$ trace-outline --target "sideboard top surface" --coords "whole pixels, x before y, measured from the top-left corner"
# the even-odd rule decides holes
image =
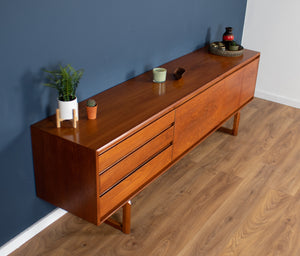
[[[72,128],[71,122],[64,121],[61,128],[56,128],[56,121],[54,115],[47,118],[33,125],[32,129],[39,129],[43,131],[88,148],[92,150],[103,150],[109,145],[113,144],[132,133],[135,129],[140,128],[154,120],[160,115],[166,113],[207,88],[258,57],[260,53],[245,49],[243,55],[238,57],[224,57],[215,55],[208,53],[207,46],[191,53],[162,65],[160,65],[168,69],[167,81],[163,84],[157,84],[152,82],[152,71],[149,71],[98,94],[92,97],[98,102],[98,114],[96,120],[87,120],[84,101],[79,104],[79,120],[77,128]],[[181,80],[175,80],[172,75],[173,71],[178,67],[183,67],[186,71]]]

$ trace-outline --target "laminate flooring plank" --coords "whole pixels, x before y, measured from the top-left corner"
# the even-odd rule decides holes
[[[147,250],[148,255],[152,255],[159,248],[164,248],[164,255],[176,255],[192,238],[204,226],[206,222],[223,203],[228,196],[237,188],[241,181],[240,177],[230,175],[223,173],[218,173],[203,189],[198,190],[196,186],[192,188],[190,196],[193,203],[192,204],[185,202],[179,202],[179,205],[160,223],[160,233],[153,232],[153,242],[147,245],[149,246]],[[176,247],[172,246],[167,247],[166,244],[176,244]]]
[[[257,200],[266,193],[265,183],[272,174],[274,170],[269,169],[262,166],[256,171],[256,175],[250,180],[244,179],[236,190],[231,195],[208,220],[203,227],[186,245],[185,248],[177,255],[191,255],[204,256],[218,255],[228,242],[228,238],[232,235],[247,216],[252,208],[255,207]]]
[[[300,256],[300,110],[261,99],[255,99],[241,110],[241,119],[238,137],[218,132],[214,133],[158,179],[133,199],[132,216],[132,232],[128,236],[104,223],[98,227],[68,213],[26,243],[9,256],[128,256],[142,255],[175,256],[179,255],[196,256],[226,256],[230,255],[249,256]],[[121,221],[121,211],[117,211],[113,217]],[[225,124],[230,127],[232,119]]]
[[[189,176],[187,172],[180,168],[175,171],[181,171],[183,177],[179,179],[172,184],[168,184],[170,174],[174,174],[172,169],[171,173],[162,177],[159,185],[165,185],[164,182],[167,183],[164,191],[155,191],[155,187],[150,186],[145,191],[147,195],[138,198],[133,204],[134,206],[132,219],[133,227],[132,232],[129,236],[122,238],[122,240],[117,248],[110,248],[110,253],[106,255],[123,255],[127,251],[131,250],[131,255],[140,255],[144,252],[152,251],[161,240],[159,236],[163,230],[168,230],[169,237],[171,234],[169,226],[174,226],[176,231],[178,223],[182,223],[180,215],[190,206],[191,198],[196,192],[200,193],[201,188],[205,187],[214,177],[204,172],[201,172],[195,167],[189,170],[196,175]],[[176,172],[174,177],[178,177]],[[148,189],[150,192],[148,195]]]
[[[267,190],[265,194],[261,197],[251,211],[251,212],[243,221],[235,233],[231,237],[224,251],[219,254],[223,256],[229,256],[242,255],[246,256],[259,255],[266,255],[266,251],[260,251],[263,250],[270,249],[271,244],[268,244],[277,240],[280,235],[278,233],[278,229],[283,230],[276,225],[281,221],[282,216],[292,200],[292,198],[284,193],[273,190]],[[281,254],[285,256],[289,254]]]
[[[262,121],[263,129],[259,129],[251,134],[247,140],[243,143],[244,147],[240,150],[235,151],[227,161],[232,164],[232,168],[230,172],[241,177],[247,177],[251,168],[259,162],[264,162],[265,164],[265,159],[271,155],[274,155],[275,151],[279,148],[278,146],[281,142],[280,137],[284,134],[288,132],[294,120],[281,116],[277,116],[277,119],[275,113],[272,117],[264,118],[267,120]],[[288,153],[288,148],[286,147],[287,150],[280,149],[281,151],[281,157],[277,153],[278,161]],[[278,126],[273,124],[277,122],[282,125]],[[243,137],[244,133],[240,135]]]
[[[282,213],[280,219],[276,222],[274,221],[273,225],[270,225],[268,229],[265,230],[265,243],[258,247],[257,247],[256,251],[257,255],[264,254],[268,256],[275,255],[284,255],[295,256],[299,255],[299,225],[300,221],[299,210],[299,202],[292,201],[291,199],[289,207]],[[295,206],[298,205],[298,207]]]
[[[278,138],[278,142],[264,155],[264,162],[268,165],[277,167],[277,171],[273,177],[269,180],[268,185],[274,188],[282,191],[292,195],[296,194],[300,187],[300,179],[299,175],[300,167],[300,121],[296,119],[296,121],[292,123],[287,131]]]
[[[205,213],[212,212],[221,204],[230,191],[239,180],[239,178],[235,177],[229,178],[229,175],[223,173],[222,177],[214,177],[210,179],[206,173],[199,173],[198,177],[189,182],[189,184],[185,184],[171,193],[166,202],[164,194],[160,197],[162,198],[158,208],[153,209],[153,213],[148,215],[146,219],[143,217],[141,224],[137,226],[133,233],[139,236],[134,238],[135,243],[131,243],[132,236],[128,236],[128,239],[124,239],[118,248],[110,248],[111,252],[107,255],[124,255],[124,249],[129,250],[124,246],[129,244],[134,245],[138,244],[142,246],[136,249],[131,255],[140,255],[144,252],[148,255],[152,255],[153,250],[165,245],[167,243],[174,243],[174,240],[179,239],[176,249],[177,249],[184,236],[180,236],[178,232],[184,232],[185,235],[187,229],[190,233],[192,227],[196,227],[195,223],[191,221],[195,214],[199,214],[201,211],[201,217],[202,226],[207,217]],[[224,197],[217,200],[208,200],[212,197]],[[143,204],[139,204],[137,207],[143,208]],[[149,202],[145,201],[145,205],[147,206]],[[173,248],[168,248],[168,252],[173,249]],[[157,207],[157,201],[153,207]],[[191,205],[191,200],[195,202]],[[132,222],[136,221],[135,217]],[[177,231],[179,227],[181,231]]]
[[[299,255],[299,240],[300,218],[299,210],[300,202],[298,197],[293,197],[277,191],[276,193],[272,192],[278,199],[281,197],[283,200],[281,204],[279,200],[277,200],[273,197],[273,201],[277,204],[271,203],[274,207],[273,211],[272,215],[265,218],[265,222],[269,222],[264,228],[262,233],[256,237],[257,243],[252,246],[248,249],[254,253],[252,255],[282,255],[295,256]],[[251,254],[245,251],[246,252],[239,255],[251,255]],[[260,208],[264,207],[262,204]]]

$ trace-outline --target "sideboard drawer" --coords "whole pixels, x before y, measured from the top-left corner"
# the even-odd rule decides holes
[[[101,220],[105,219],[108,215],[123,204],[146,185],[154,179],[158,174],[162,172],[164,168],[171,162],[172,156],[172,144],[152,159],[142,166],[132,174],[125,179],[116,186],[100,197],[100,212]]]
[[[147,126],[111,148],[98,156],[99,171],[101,172],[109,167],[144,144],[151,139],[156,136],[169,127],[174,124],[174,110],[165,115]]]
[[[163,149],[169,145],[170,145],[173,139],[173,132],[174,128],[172,126],[166,130],[135,151],[130,154],[113,166],[100,175],[100,194],[101,194],[114,185],[133,171],[149,159],[155,155]]]

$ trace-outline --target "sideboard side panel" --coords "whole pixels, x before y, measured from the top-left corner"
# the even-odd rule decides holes
[[[96,167],[96,153],[77,144],[69,142],[58,137],[46,133],[36,128],[31,127],[31,131],[33,155],[34,167],[36,183],[36,191],[38,196],[43,199],[78,216],[91,222],[97,224],[97,200]]]
[[[243,105],[253,98],[254,96],[256,82],[258,70],[259,60],[259,58],[256,58],[255,60],[250,63],[245,67],[244,68],[243,77],[241,94],[240,99],[240,105]]]

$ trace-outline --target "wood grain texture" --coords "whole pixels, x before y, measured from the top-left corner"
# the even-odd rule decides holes
[[[253,98],[256,80],[258,63],[258,58],[240,70],[239,70],[217,83],[205,91],[186,102],[175,110],[176,121],[174,139],[174,158],[178,157],[214,129],[222,122],[232,115],[241,107]],[[237,136],[237,127],[235,124],[232,126],[236,127],[232,133]]]
[[[168,69],[174,69],[174,65],[180,65],[188,69],[188,74],[179,82],[169,77],[164,84],[165,90],[159,94],[154,90],[151,70],[145,73],[98,94],[93,97],[101,106],[101,112],[95,120],[87,120],[86,116],[81,117],[77,127],[72,128],[63,126],[57,130],[53,123],[53,116],[31,125],[35,176],[37,185],[37,195],[41,198],[78,216],[95,224],[99,225],[122,206],[127,200],[136,195],[149,184],[215,131],[228,119],[253,99],[257,70],[257,66],[260,56],[258,52],[246,50],[242,56],[235,58],[229,58],[211,55],[205,47],[163,65]],[[153,165],[145,172],[139,173],[145,166],[159,158],[158,154],[164,149],[170,146],[169,155]],[[79,111],[81,116],[85,109],[81,101]]]
[[[159,119],[150,124],[143,129],[134,134],[125,140],[99,155],[98,159],[100,172],[104,170],[118,161],[135,150],[140,147],[148,141],[162,132],[169,127],[174,123],[174,111],[171,111]]]
[[[110,168],[100,175],[99,180],[100,178],[100,193],[102,193],[114,185],[145,162],[158,153],[167,146],[170,145],[173,139],[173,127],[171,127],[165,131],[157,136],[147,143]]]
[[[269,256],[273,255],[288,256],[300,256],[300,165],[299,161],[300,143],[300,110],[259,99],[255,99],[241,111],[241,120],[239,130],[239,135],[235,137],[219,132],[213,134],[168,171],[144,190],[132,200],[132,219],[131,234],[126,235],[105,224],[98,227],[70,214],[64,216],[14,252],[10,256],[77,256],[81,255],[98,256],[118,256],[163,255],[172,256],[176,255],[199,256]],[[112,217],[121,220],[121,210]],[[231,127],[232,121],[225,124]]]
[[[257,52],[245,49],[243,56],[233,58],[229,58],[208,54],[208,49],[205,47],[163,65],[169,70],[174,70],[179,67],[183,67],[187,70],[185,76],[180,80],[176,80],[171,75],[165,83],[165,93],[159,96],[153,87],[153,79],[152,71],[147,72],[98,94],[92,97],[99,103],[100,109],[96,120],[87,120],[86,111],[84,106],[86,101],[79,103],[79,118],[78,127],[75,129],[67,129],[64,125],[59,129],[56,128],[54,115],[34,125],[35,126],[52,134],[91,149],[100,151],[105,150],[115,143],[117,143],[153,121],[162,114],[167,113],[192,97],[202,92],[214,84],[235,72],[251,62],[259,58],[260,54]]]
[[[112,209],[116,209],[126,201],[130,200],[134,195],[146,185],[150,182],[162,172],[167,165],[171,162],[172,158],[172,146],[169,146],[152,159],[146,163],[129,176],[106,193],[101,196],[100,199],[101,208],[100,211],[101,220],[103,220],[106,216]]]
[[[97,196],[98,192],[95,180],[96,171],[96,153],[88,149],[81,146],[59,138],[54,139],[51,135],[49,136],[44,132],[31,126],[34,163],[36,169],[42,170],[42,172],[35,172],[37,195],[42,198],[47,198],[48,201],[54,205],[64,205],[66,209],[83,218],[97,224]]]
[[[181,106],[176,109],[176,121],[174,139],[174,157],[175,159],[196,143],[224,120],[232,114],[239,106],[239,96],[241,87],[235,82],[236,74],[234,74],[233,77],[229,77],[218,83],[208,90],[196,96]]]

